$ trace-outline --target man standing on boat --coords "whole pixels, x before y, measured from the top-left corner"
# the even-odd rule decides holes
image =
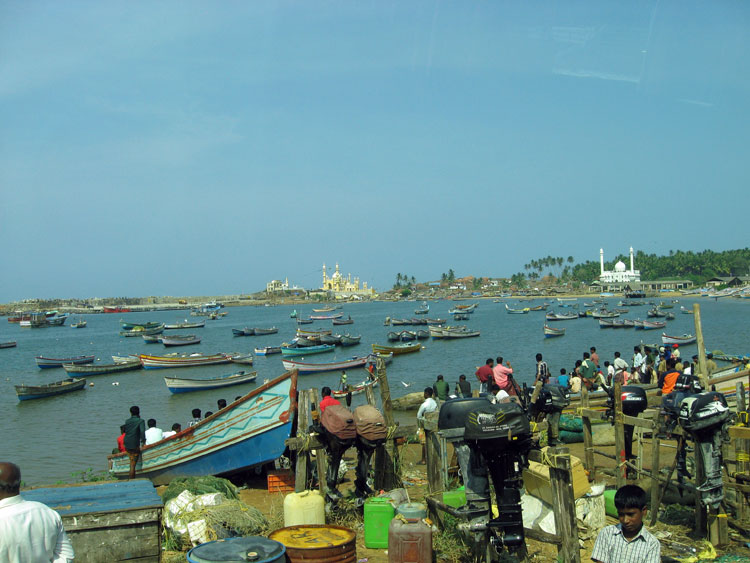
[[[130,464],[129,479],[135,478],[136,464],[141,451],[141,447],[145,445],[146,439],[145,432],[146,434],[145,422],[139,416],[140,411],[138,406],[131,406],[130,411],[131,417],[124,422],[125,432],[124,444],[129,457]]]

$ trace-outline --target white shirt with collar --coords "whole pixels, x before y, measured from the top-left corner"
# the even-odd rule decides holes
[[[426,413],[436,411],[438,408],[437,402],[435,401],[433,397],[429,397],[423,402],[418,411],[417,415],[417,419],[422,419]]]
[[[64,530],[60,515],[42,503],[24,500],[19,494],[0,500],[0,561],[7,563],[25,563],[41,561],[49,561],[53,563],[68,563],[74,561],[74,550]]]
[[[145,444],[148,445],[155,443],[163,439],[163,432],[160,428],[152,427],[146,430],[145,435]]]

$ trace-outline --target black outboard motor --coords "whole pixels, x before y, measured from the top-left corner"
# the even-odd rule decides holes
[[[621,395],[623,414],[629,416],[637,416],[646,410],[648,403],[646,392],[644,388],[633,385],[621,386]],[[626,460],[633,459],[632,448],[632,443],[634,426],[626,424],[623,426],[624,436],[624,443]],[[607,415],[611,422],[614,423],[614,386],[608,392],[607,411]]]
[[[472,466],[476,466],[482,463],[488,468],[495,489],[499,517],[486,522],[486,531],[489,535],[489,543],[497,549],[506,548],[513,553],[525,549],[520,490],[522,486],[522,470],[528,463],[527,457],[532,445],[529,418],[521,406],[513,402],[490,404],[469,412],[465,422],[464,438],[471,450]]]
[[[570,404],[570,393],[567,387],[553,384],[547,384],[542,386],[539,394],[536,403],[530,406],[531,416],[535,417],[537,412],[544,413],[547,421],[548,445],[553,446],[558,445],[560,415],[565,408]]]
[[[703,462],[704,481],[697,484],[697,489],[701,495],[701,502],[707,507],[718,508],[723,498],[721,444],[727,438],[727,426],[731,423],[732,414],[722,393],[711,391],[693,395],[683,399],[680,407],[679,422],[683,429],[690,433],[695,443],[696,451],[700,449]]]
[[[681,375],[677,378],[673,392],[663,396],[661,409],[666,418],[666,430],[669,434],[677,425],[682,401],[688,397],[702,392],[703,390],[698,377],[691,375]]]

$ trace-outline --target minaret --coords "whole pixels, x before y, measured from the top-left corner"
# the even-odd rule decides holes
[[[325,288],[326,280],[327,280],[326,275],[326,266],[324,262],[323,267],[323,286],[321,287]]]
[[[634,273],[634,252],[633,247],[630,247],[630,272],[633,273]]]
[[[604,273],[604,266],[603,249],[600,248],[600,275],[603,275]]]

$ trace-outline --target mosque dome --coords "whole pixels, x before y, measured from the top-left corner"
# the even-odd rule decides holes
[[[622,261],[618,261],[615,265],[615,271],[618,272],[625,272],[626,270],[626,266]]]

